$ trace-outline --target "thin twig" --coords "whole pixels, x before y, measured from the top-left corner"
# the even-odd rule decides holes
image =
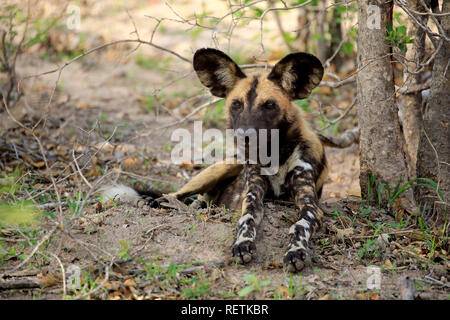
[[[66,279],[65,270],[63,265],[61,261],[56,254],[55,254],[51,252],[49,253],[56,259],[60,266],[62,272],[63,282],[63,297],[61,298],[65,299],[66,297],[67,292],[66,289]]]
[[[85,177],[81,171],[77,161],[75,157],[75,152],[76,151],[72,150],[72,156],[78,172],[79,173],[81,177],[87,185],[88,187],[92,189],[92,185],[89,182]]]

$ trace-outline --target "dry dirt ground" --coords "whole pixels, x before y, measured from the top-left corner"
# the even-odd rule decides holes
[[[311,250],[312,261],[300,274],[292,275],[283,269],[282,260],[287,244],[288,227],[298,218],[293,203],[265,202],[266,213],[258,232],[256,257],[249,265],[237,265],[230,255],[238,214],[221,208],[195,209],[183,207],[156,209],[122,203],[99,204],[98,193],[90,194],[82,213],[73,201],[85,198],[89,189],[84,179],[93,184],[106,175],[102,184],[118,181],[131,185],[145,185],[168,191],[177,189],[202,169],[197,166],[170,163],[171,134],[175,128],[192,128],[192,120],[203,120],[206,126],[223,128],[221,105],[211,106],[186,121],[179,120],[197,106],[185,101],[203,92],[188,65],[175,59],[165,62],[166,55],[149,48],[134,49],[132,45],[114,47],[88,56],[64,69],[51,104],[47,106],[57,74],[30,79],[24,82],[26,97],[11,113],[26,126],[33,126],[42,116],[45,120],[36,129],[52,167],[50,174],[45,170],[36,141],[4,112],[1,116],[3,164],[5,174],[10,174],[17,165],[21,166],[21,183],[28,186],[28,197],[41,205],[55,202],[50,176],[54,176],[63,201],[70,204],[63,206],[64,230],[56,232],[22,268],[10,272],[13,267],[21,263],[60,216],[54,207],[41,207],[44,214],[39,225],[25,230],[2,230],[1,241],[10,253],[0,265],[0,299],[60,299],[63,295],[63,277],[58,259],[65,268],[65,278],[72,278],[80,268],[80,286],[68,285],[65,298],[117,299],[355,299],[401,299],[409,295],[416,299],[448,299],[450,294],[449,279],[448,242],[437,229],[419,227],[408,213],[394,208],[382,209],[359,199],[359,166],[357,146],[326,150],[331,170],[321,201],[325,214],[324,227],[313,238]],[[82,21],[83,31],[97,35],[92,42],[128,38],[133,27],[122,7],[93,7]],[[157,38],[160,43],[189,57],[197,47],[212,45],[208,34],[188,41],[181,30],[168,28]],[[20,58],[19,73],[22,77],[53,69],[55,61],[41,56],[55,48],[48,46]],[[338,97],[326,90],[317,92],[316,98],[341,104],[353,93],[350,88]],[[132,12],[139,30],[144,30],[149,7],[135,7]],[[368,280],[372,279],[369,266],[379,267],[379,288],[371,289]],[[150,7],[152,16],[167,16],[167,9],[159,2]],[[317,107],[307,114],[316,127]],[[79,174],[72,157],[76,156],[84,178]],[[341,129],[353,126],[354,120],[345,120]],[[276,52],[281,44],[274,42],[271,48]]]

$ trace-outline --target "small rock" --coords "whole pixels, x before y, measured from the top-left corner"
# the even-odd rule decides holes
[[[445,266],[441,265],[431,265],[429,266],[432,276],[433,277],[437,279],[441,279],[443,278],[445,280],[440,280],[445,283],[447,281],[446,278],[448,270]]]
[[[146,204],[145,201],[139,200],[138,200],[136,204],[138,208],[143,208],[145,205]]]
[[[389,244],[389,235],[387,234],[383,234],[379,235],[376,241],[376,245],[380,251],[385,251],[387,247]]]
[[[418,296],[416,298],[420,300],[432,300],[433,298],[432,293],[428,292],[422,292],[416,295]]]
[[[400,281],[400,289],[401,299],[404,300],[414,300],[414,280],[408,276],[404,276]]]

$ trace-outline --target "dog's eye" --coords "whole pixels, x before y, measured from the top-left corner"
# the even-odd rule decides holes
[[[267,100],[267,101],[263,103],[262,107],[267,110],[276,110],[278,107],[277,103],[275,101],[271,100]]]
[[[236,113],[241,111],[243,107],[243,106],[242,102],[238,100],[234,100],[231,105],[230,107],[231,111],[231,112]]]

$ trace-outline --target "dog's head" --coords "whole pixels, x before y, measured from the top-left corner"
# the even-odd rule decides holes
[[[291,53],[278,62],[269,73],[247,76],[231,58],[221,51],[209,48],[199,50],[194,54],[193,66],[201,83],[209,89],[213,95],[226,98],[226,103],[230,127],[234,129],[272,129],[279,128],[282,123],[290,120],[293,113],[292,100],[307,98],[313,89],[319,84],[323,76],[324,70],[322,65],[318,58],[308,53]]]

